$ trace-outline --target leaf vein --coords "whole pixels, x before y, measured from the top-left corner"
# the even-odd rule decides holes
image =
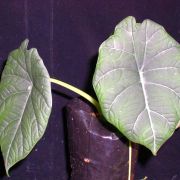
[[[111,70],[106,72],[102,75],[100,77],[96,82],[95,86],[97,86],[99,82],[103,79],[108,75],[114,72],[115,71],[119,71],[120,70],[124,71],[125,70],[137,72],[138,71],[128,68],[118,67],[120,68],[115,68]]]

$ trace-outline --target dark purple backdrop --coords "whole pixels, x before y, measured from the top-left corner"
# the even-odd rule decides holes
[[[0,66],[2,67],[10,51],[18,47],[25,38],[30,38],[30,47],[36,47],[38,50],[51,76],[58,78],[82,89],[94,95],[91,85],[91,80],[97,57],[98,47],[112,32],[117,23],[127,16],[134,15],[140,23],[144,19],[149,18],[164,26],[169,33],[180,43],[180,0],[174,0],[106,0],[36,0],[0,0]],[[53,85],[53,109],[46,133],[42,139],[27,158],[10,171],[11,179],[14,180],[68,180],[66,157],[66,146],[64,132],[65,123],[63,106],[64,107],[71,97],[77,97],[77,95],[57,86]],[[180,131],[177,131],[173,136],[160,150],[157,157],[153,157],[150,152],[141,147],[138,164],[136,170],[136,180],[142,179],[145,175],[150,180],[180,180]],[[3,162],[1,158],[0,179],[8,179],[4,174]]]

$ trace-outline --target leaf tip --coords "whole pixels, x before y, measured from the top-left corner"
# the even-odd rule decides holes
[[[9,172],[9,170],[10,168],[6,166],[5,168],[6,172],[6,174],[9,178],[10,177]]]
[[[130,15],[131,16],[128,16],[124,19],[128,18],[126,19],[136,20],[134,16]]]
[[[127,17],[124,19],[122,20],[125,21],[123,20],[127,21],[132,22],[130,23],[136,24],[136,18],[133,16],[129,16]]]
[[[153,147],[155,148],[149,148],[148,146],[148,148],[152,153],[154,156],[157,156],[157,151],[158,153],[159,148]]]
[[[157,156],[157,151],[152,151],[152,154],[155,156]]]
[[[28,45],[29,41],[30,40],[26,39],[21,43],[20,48],[23,50],[27,50]]]

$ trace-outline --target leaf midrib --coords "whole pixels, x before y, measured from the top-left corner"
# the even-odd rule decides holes
[[[138,65],[138,62],[136,54],[134,39],[134,32],[133,25],[133,21],[131,21],[132,29],[132,41],[134,52],[134,57],[137,67],[140,79],[140,81],[142,88],[143,93],[145,102],[145,108],[147,111],[149,119],[152,132],[153,136],[153,152],[156,152],[156,138],[154,129],[153,124],[150,113],[150,108],[148,102],[148,98],[147,93],[145,87],[145,80],[143,76],[143,70],[144,66],[143,65],[146,55],[147,41],[146,42],[147,38],[147,25],[148,21],[146,21],[145,34],[145,44],[143,58],[142,64],[140,69]]]

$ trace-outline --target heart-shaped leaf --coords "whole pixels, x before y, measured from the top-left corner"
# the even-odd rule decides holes
[[[101,106],[102,112],[106,119],[120,130],[127,138],[136,143],[140,143],[150,149],[155,154],[164,142],[173,134],[180,119],[180,45],[171,37],[170,37],[163,27],[150,20],[145,20],[140,24],[136,22],[134,17],[128,17],[116,26],[114,34],[103,43],[100,47],[98,60],[93,80],[93,85]]]
[[[27,50],[28,40],[25,40],[19,48],[10,53],[2,75],[0,87],[0,144],[4,159],[7,175],[10,167],[27,156],[35,145],[43,135],[47,125],[51,110],[52,103],[51,90],[49,78],[49,75],[36,49]]]

